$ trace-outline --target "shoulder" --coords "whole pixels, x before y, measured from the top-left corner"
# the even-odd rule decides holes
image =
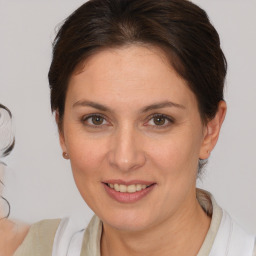
[[[4,255],[6,256],[13,255],[14,252],[22,242],[28,231],[29,227],[27,224],[16,221],[15,221],[8,219],[1,219],[0,224],[0,255]]]
[[[54,219],[50,220],[43,220],[39,222],[32,225],[29,230],[27,235],[22,243],[18,248],[15,253],[14,256],[37,256],[42,255],[46,256],[48,255],[50,256],[52,252],[53,243],[56,231],[57,231],[59,224],[61,220],[59,219]]]
[[[223,252],[229,251],[229,255],[235,256],[236,255],[241,255],[256,256],[255,240],[255,236],[246,232],[227,212],[218,205],[213,197],[209,192],[201,190],[197,190],[197,197],[200,204],[207,214],[210,214],[212,218],[210,226],[204,242],[202,246],[198,255],[223,255]]]

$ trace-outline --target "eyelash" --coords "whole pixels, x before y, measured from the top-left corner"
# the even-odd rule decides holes
[[[91,115],[83,116],[81,120],[83,124],[90,127],[98,129],[96,128],[103,128],[101,127],[105,124],[102,125],[98,125],[90,124],[87,123],[89,119],[95,117],[99,117],[103,119],[105,121],[107,121],[106,117],[104,115],[98,114],[89,114]]]
[[[146,124],[148,123],[155,118],[164,118],[169,123],[162,125],[151,125],[153,129],[163,129],[169,126],[174,123],[174,119],[166,115],[162,114],[153,114],[147,118],[147,121],[145,126],[151,126]],[[94,128],[103,128],[101,127],[107,124],[101,124],[97,125],[93,124],[89,124],[87,123],[89,119],[95,117],[99,117],[103,119],[103,122],[106,121],[108,122],[106,117],[104,115],[98,114],[90,114],[90,115],[82,117],[81,122],[85,125]]]
[[[164,114],[154,114],[152,115],[151,115],[148,119],[147,123],[155,118],[165,118],[163,119],[167,120],[168,123],[163,125],[152,125],[152,128],[155,129],[163,129],[170,126],[170,125],[174,123],[174,119],[169,116],[168,116]]]

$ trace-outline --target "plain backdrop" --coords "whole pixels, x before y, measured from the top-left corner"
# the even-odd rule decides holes
[[[4,160],[9,165],[5,172],[5,185],[4,194],[11,204],[11,217],[16,218],[29,222],[37,221],[41,219],[61,217],[78,212],[88,220],[92,214],[81,198],[74,184],[69,163],[62,158],[62,153],[59,147],[57,129],[50,110],[48,80],[47,75],[51,59],[51,44],[53,40],[58,26],[63,19],[85,1],[78,0],[0,0],[0,102],[8,107],[13,112],[16,138],[16,145],[12,154]],[[228,111],[218,144],[212,154],[204,175],[197,185],[210,191],[215,197],[218,203],[224,208],[240,223],[250,231],[256,233],[256,123],[256,85],[255,81],[256,69],[256,0],[193,0],[206,10],[212,22],[220,34],[222,46],[228,61],[228,73],[225,92],[225,96],[228,106]]]

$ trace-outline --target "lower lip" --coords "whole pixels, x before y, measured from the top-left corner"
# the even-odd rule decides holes
[[[150,186],[146,188],[141,190],[133,193],[121,192],[116,191],[104,183],[103,183],[105,190],[111,198],[112,198],[121,203],[133,203],[138,201],[145,197],[147,195],[154,189],[155,185],[156,184],[153,184]]]

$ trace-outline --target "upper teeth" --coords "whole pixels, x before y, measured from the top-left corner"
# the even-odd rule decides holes
[[[109,184],[107,185],[115,190],[115,191],[122,192],[135,193],[133,192],[139,191],[146,188],[148,186],[146,185],[139,184],[127,185],[129,186],[121,184],[120,185],[118,184]]]

